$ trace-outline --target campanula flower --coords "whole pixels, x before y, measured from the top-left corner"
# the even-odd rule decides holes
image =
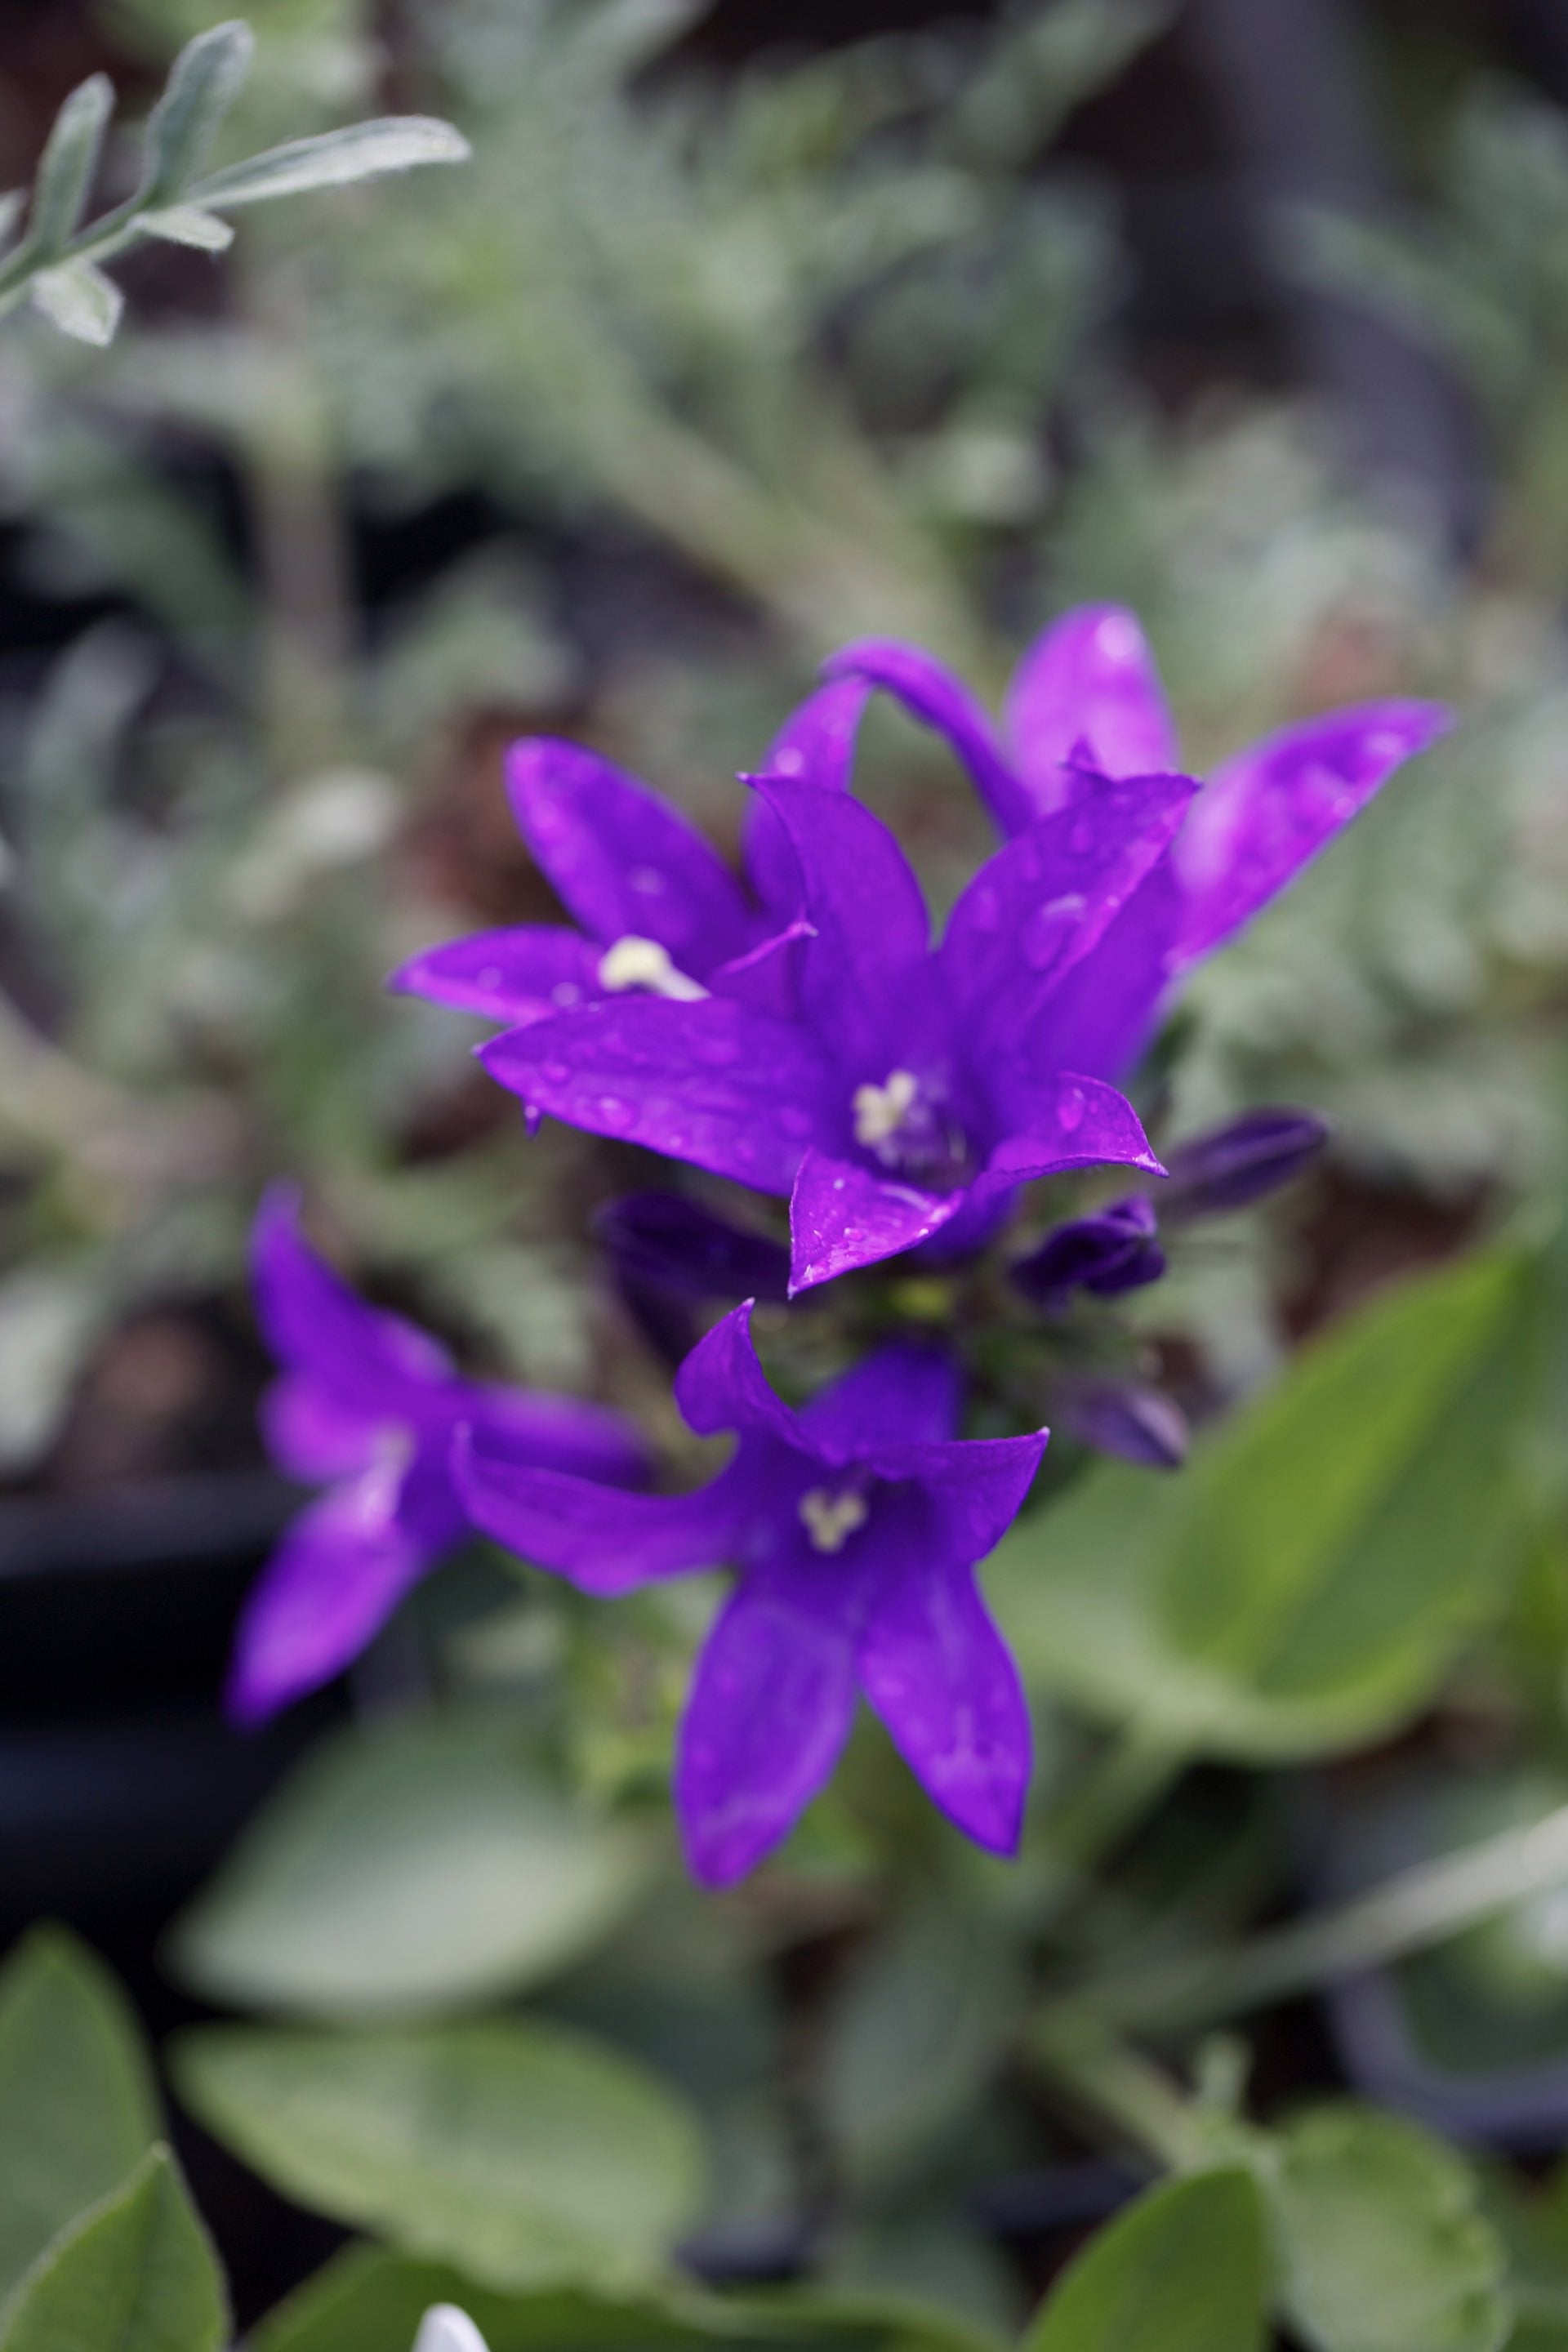
[[[1011,1279],[1023,1295],[1053,1315],[1063,1310],[1079,1287],[1101,1297],[1116,1297],[1160,1279],[1166,1270],[1166,1258],[1157,1240],[1157,1220],[1153,1204],[1144,1196],[1133,1195],[1054,1228],[1037,1249],[1011,1267]]]
[[[283,1372],[264,1399],[263,1427],[269,1452],[285,1475],[328,1489],[290,1524],[247,1598],[237,1631],[226,1703],[239,1721],[256,1722],[334,1675],[363,1648],[410,1587],[467,1531],[448,1465],[453,1433],[460,1424],[501,1435],[517,1457],[614,1481],[644,1477],[647,1457],[633,1428],[616,1412],[580,1400],[464,1380],[457,1374],[444,1348],[418,1327],[361,1300],[303,1242],[293,1196],[278,1191],[265,1200],[253,1234],[253,1268],[258,1319]]]
[[[958,1374],[945,1354],[900,1344],[883,1348],[795,1412],[766,1382],[751,1341],[747,1304],[716,1324],[681,1367],[675,1393],[688,1423],[699,1434],[737,1433],[733,1460],[709,1486],[681,1496],[635,1496],[523,1462],[503,1431],[478,1423],[458,1451],[458,1483],[474,1522],[521,1555],[595,1594],[609,1596],[686,1570],[731,1567],[736,1580],[700,1656],[679,1735],[675,1798],[693,1872],[710,1886],[732,1883],[778,1843],[832,1774],[862,1691],[934,1801],[976,1843],[1004,1853],[1016,1849],[1030,1769],[1030,1722],[1016,1667],[978,1592],[973,1566],[999,1542],[1025,1499],[1047,1439],[957,1440]]]
[[[646,993],[678,1002],[699,1002],[712,993],[772,1005],[785,982],[784,959],[798,896],[791,855],[765,810],[753,811],[745,843],[752,898],[689,819],[613,763],[584,747],[547,737],[515,742],[507,758],[507,788],[516,822],[539,866],[580,928],[531,925],[489,930],[436,948],[408,961],[391,978],[391,987],[518,1026],[587,1003]],[[846,784],[858,712],[870,688],[848,679],[819,689],[793,716],[770,750],[769,770],[837,788]]]
[[[1106,1162],[1161,1172],[1135,1112],[1113,1087],[1056,1053],[1055,1002],[1164,853],[1196,787],[1178,775],[1100,780],[1092,796],[1031,825],[983,866],[957,902],[936,951],[920,886],[890,833],[850,794],[816,781],[757,780],[777,846],[793,852],[799,923],[788,1004],[770,1011],[715,993],[695,1002],[649,995],[599,1001],[508,1032],[479,1050],[482,1062],[530,1112],[642,1145],[790,1199],[794,1291],[941,1237],[949,1249],[970,1245],[990,1229],[1021,1181]]]
[[[1222,764],[1194,801],[1167,853],[1057,995],[1048,1024],[1050,1059],[1082,1073],[1113,1079],[1127,1069],[1150,1037],[1173,982],[1220,945],[1291,881],[1405,761],[1421,752],[1453,722],[1441,704],[1387,698],[1335,710],[1283,728]],[[825,676],[879,685],[952,744],[1005,835],[1021,835],[1043,815],[1095,801],[1101,780],[1177,769],[1180,747],[1152,655],[1134,614],[1104,604],[1071,611],[1036,639],[1012,679],[1000,729],[968,688],[926,652],[889,640],[864,640],[829,659]]]

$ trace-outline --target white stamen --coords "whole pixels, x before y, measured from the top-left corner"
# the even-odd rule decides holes
[[[674,966],[667,950],[657,941],[636,935],[626,935],[613,943],[600,961],[597,974],[599,985],[611,993],[640,989],[681,1003],[706,999],[710,992]]]
[[[919,1094],[918,1078],[906,1069],[894,1069],[881,1086],[867,1083],[857,1087],[852,1097],[853,1128],[856,1142],[871,1150],[891,1139],[898,1133]]]
[[[813,1488],[801,1496],[797,1509],[813,1548],[823,1554],[839,1553],[848,1537],[862,1528],[868,1518],[868,1504],[862,1495],[851,1489],[836,1496],[825,1488]]]

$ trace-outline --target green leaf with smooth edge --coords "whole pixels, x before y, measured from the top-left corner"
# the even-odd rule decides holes
[[[1006,1538],[986,1571],[987,1588],[1027,1679],[1180,1748],[1249,1761],[1281,1760],[1351,1747],[1395,1725],[1427,1701],[1459,1642],[1506,1589],[1506,1569],[1524,1533],[1513,1444],[1533,1364],[1531,1261],[1515,1253],[1489,1252],[1382,1296],[1305,1351],[1276,1388],[1240,1412],[1181,1477],[1159,1480],[1121,1465],[1098,1468],[1054,1508],[1032,1515]],[[1245,1634],[1212,1604],[1204,1579],[1211,1569]]]
[[[185,192],[194,204],[225,210],[321,188],[342,185],[434,163],[454,163],[467,160],[471,151],[466,139],[453,125],[433,118],[408,116],[374,120],[284,144],[218,173]]]
[[[128,2180],[55,2241],[23,2284],[0,2328],[0,2352],[219,2352],[229,2337],[226,2297],[216,2256],[167,2147],[151,2150]]]
[[[1407,2121],[1348,2102],[1316,2109],[1278,2136],[1276,2161],[1263,2168],[1275,2217],[1283,2308],[1293,2331],[1316,2352],[1500,2352],[1512,2323],[1502,2246],[1479,2209],[1479,2183],[1456,2152]]]
[[[178,1925],[170,1950],[174,1967],[194,1987],[221,2001],[319,2017],[387,2014],[471,2003],[539,1981],[591,1948],[608,1932],[646,1884],[646,1849],[636,1836],[543,1788],[521,1754],[514,1728],[497,1718],[458,1718],[351,1732],[316,1751],[233,1850],[217,1878]]]
[[[28,290],[32,300],[63,333],[97,347],[106,347],[112,340],[123,310],[123,297],[111,280],[93,264],[78,260],[44,270],[32,278]]]
[[[0,1973],[0,2301],[8,2294],[53,2238],[89,2207],[119,2188],[157,2137],[160,2126],[155,2093],[137,2026],[116,1984],[88,1950],[59,1927],[36,1927],[14,1948]]]
[[[615,2286],[658,2273],[701,2205],[705,2168],[698,2128],[685,2105],[648,2073],[607,2047],[558,2027],[501,2021],[414,2032],[334,2035],[245,2029],[197,2029],[174,2043],[174,2076],[182,2096],[198,2118],[289,2198],[506,2288],[585,2282]]]
[[[1263,2204],[1254,2179],[1243,2169],[1224,2169],[1175,2180],[1149,2191],[1097,2233],[1068,2267],[1024,2338],[1022,2352],[1259,2352],[1264,2341],[1267,2272]]]
[[[226,250],[233,241],[236,233],[230,225],[215,215],[194,206],[177,205],[141,213],[136,226],[142,234],[199,250],[216,253]]]
[[[361,2245],[337,2257],[269,2314],[247,2340],[249,2352],[403,2352],[430,2305],[454,2302],[472,2317],[491,2352],[709,2352],[712,2347],[758,2347],[758,2352],[790,2352],[790,2347],[843,2347],[843,2352],[993,2352],[993,2347],[943,2313],[905,2299],[820,2294],[805,2289],[721,2298],[685,2285],[635,2300],[602,2292],[572,2290],[509,2296],[474,2284],[457,2270]]]
[[[164,89],[148,121],[145,137],[145,159],[139,199],[149,206],[163,204],[179,195],[205,159],[216,129],[233,103],[247,74],[254,51],[254,37],[244,20],[230,20],[197,36],[182,49],[173,66]]]
[[[107,76],[99,72],[81,83],[63,102],[52,126],[36,177],[30,207],[27,243],[37,259],[47,263],[60,252],[76,230],[95,173],[104,132],[115,105],[113,86]]]

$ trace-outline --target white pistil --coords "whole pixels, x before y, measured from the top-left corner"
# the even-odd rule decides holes
[[[868,1505],[864,1496],[851,1489],[834,1496],[827,1488],[814,1488],[802,1495],[797,1509],[813,1548],[823,1554],[839,1553],[849,1536],[860,1529],[868,1518]]]
[[[659,942],[636,935],[626,935],[615,941],[601,958],[597,973],[598,984],[609,993],[641,989],[673,1001],[692,1002],[706,999],[710,992],[674,965],[667,950]]]
[[[863,1147],[874,1150],[895,1138],[917,1098],[920,1087],[915,1075],[905,1069],[893,1069],[882,1085],[862,1084],[855,1089],[852,1098],[853,1129],[856,1141]]]

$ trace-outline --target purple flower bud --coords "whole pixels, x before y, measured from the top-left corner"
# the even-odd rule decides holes
[[[1058,1402],[1058,1415],[1079,1442],[1096,1451],[1144,1466],[1163,1469],[1179,1468],[1185,1459],[1189,1440],[1185,1417],[1174,1402],[1157,1390],[1130,1382],[1084,1380],[1063,1384]]]
[[[1162,1214],[1189,1217],[1223,1213],[1242,1208],[1300,1174],[1324,1148],[1330,1131],[1325,1122],[1307,1111],[1287,1108],[1254,1109],[1229,1124],[1173,1149],[1168,1155],[1168,1183],[1160,1195]]]
[[[1132,1196],[1055,1228],[1036,1251],[1011,1268],[1014,1284],[1030,1300],[1053,1315],[1065,1309],[1075,1288],[1082,1287],[1100,1297],[1112,1297],[1155,1281],[1165,1272],[1166,1259],[1157,1242],[1155,1211],[1146,1197]]]
[[[695,1202],[671,1192],[650,1189],[606,1204],[595,1218],[596,1234],[614,1258],[619,1276],[640,1286],[652,1285],[686,1297],[738,1299],[747,1297],[783,1302],[787,1297],[789,1256],[783,1244],[731,1224]]]

